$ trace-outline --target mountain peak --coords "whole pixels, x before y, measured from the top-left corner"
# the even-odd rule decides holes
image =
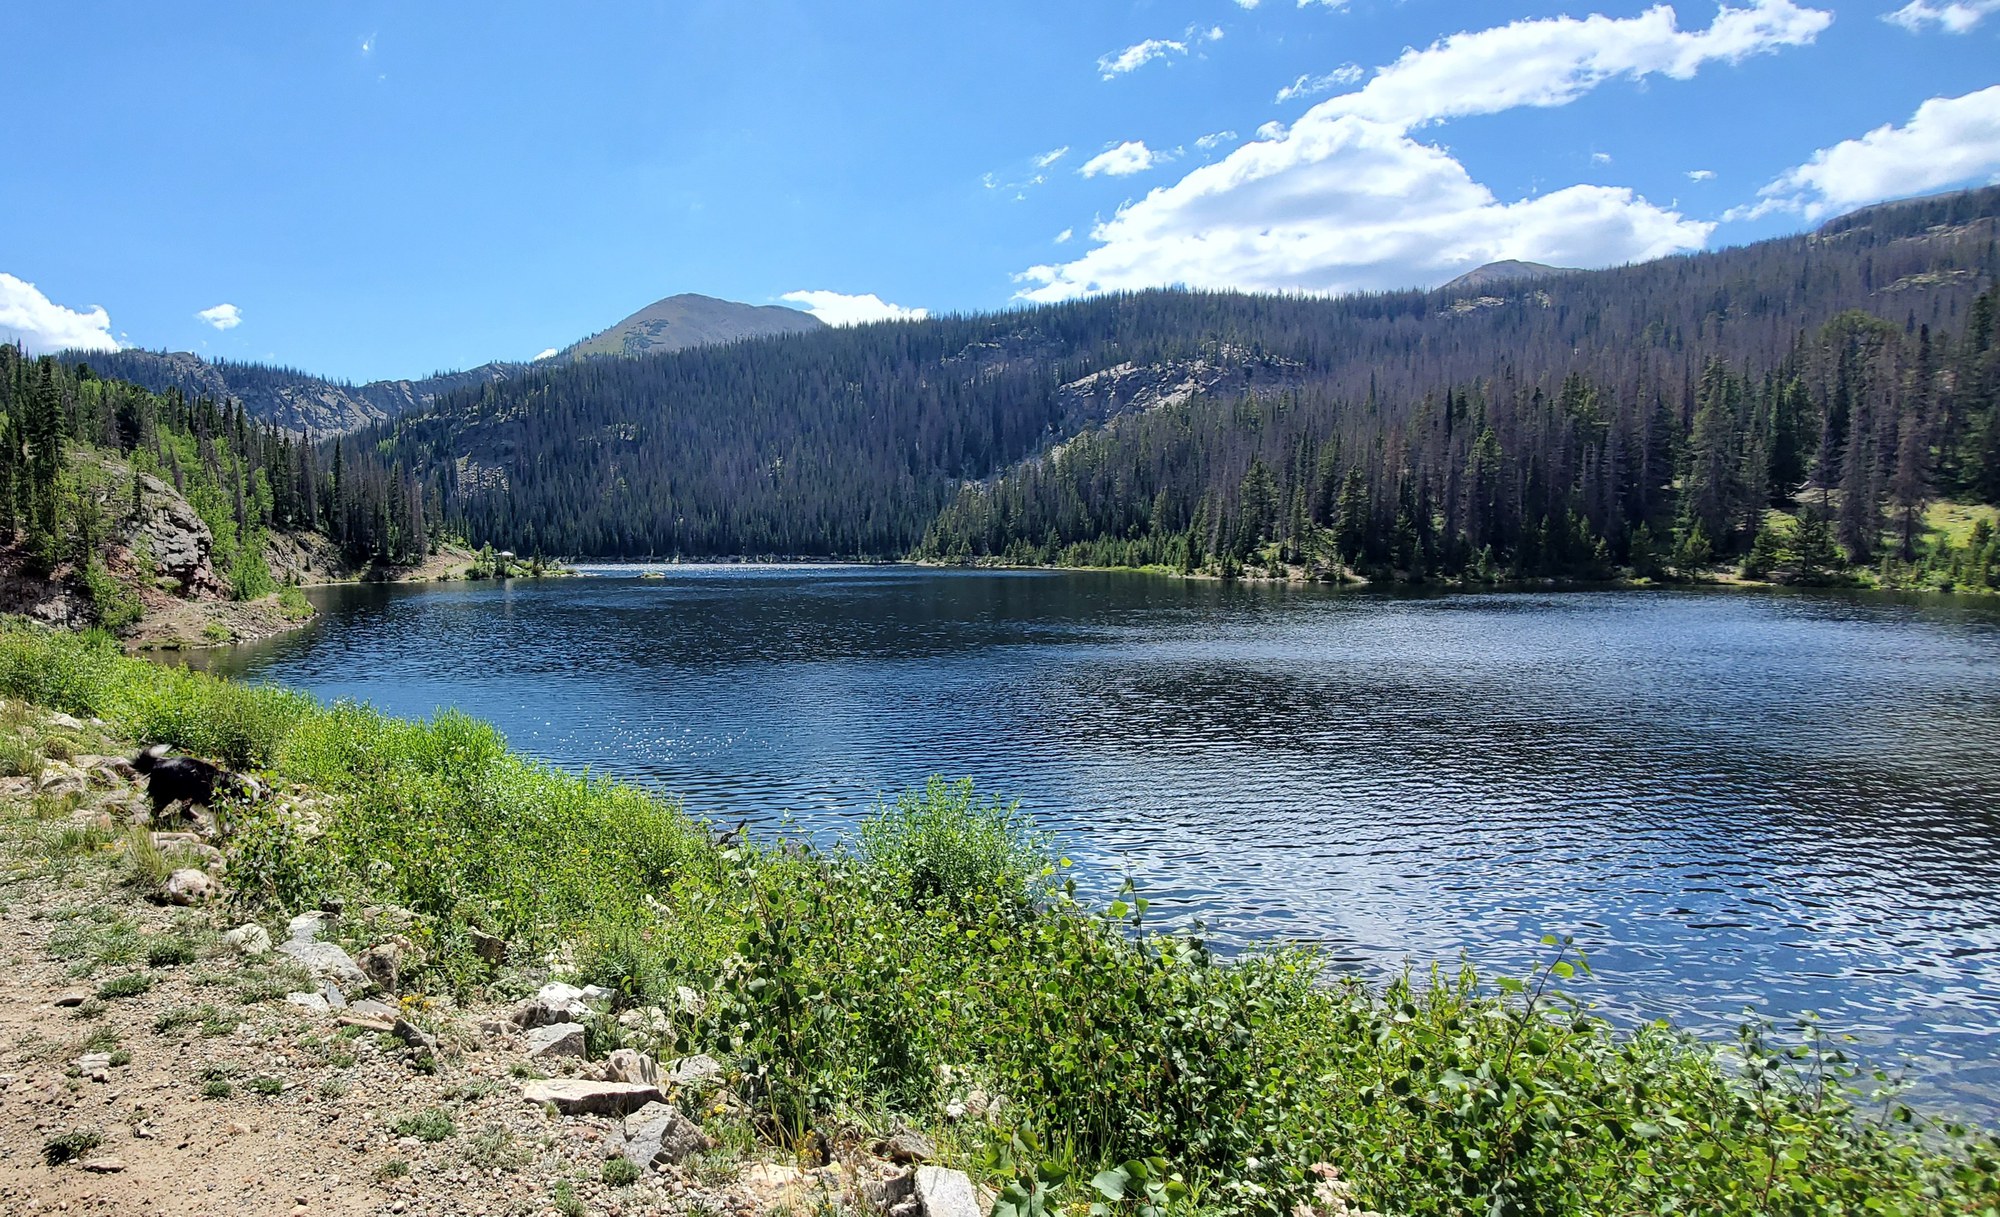
[[[607,355],[645,355],[752,338],[822,329],[825,324],[812,315],[788,307],[748,305],[695,293],[679,293],[654,302],[606,329],[576,343],[561,354],[568,357]]]
[[[1539,263],[1517,260],[1502,260],[1486,264],[1455,278],[1442,286],[1445,291],[1507,285],[1531,279],[1566,273],[1570,268],[1557,267]]]

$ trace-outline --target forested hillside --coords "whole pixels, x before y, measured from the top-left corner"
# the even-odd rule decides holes
[[[375,461],[347,462],[342,444],[323,451],[273,427],[253,422],[242,407],[101,378],[90,365],[67,365],[56,357],[24,358],[17,347],[0,344],[0,576],[59,583],[81,590],[93,623],[119,627],[137,619],[140,594],[165,586],[181,597],[211,593],[248,601],[278,590],[265,556],[267,538],[276,531],[324,534],[351,563],[420,561],[429,547],[435,513],[426,511],[419,482]],[[199,518],[182,520],[171,555],[140,539],[158,532],[156,516],[190,509]]]
[[[1443,290],[1315,299],[1162,290],[986,316],[821,331],[637,359],[535,367],[508,381],[443,395],[431,406],[357,438],[427,480],[449,524],[499,546],[588,555],[824,554],[1106,562],[1347,564],[1376,574],[1586,573],[1749,554],[1765,529],[1765,507],[1810,503],[1805,575],[1833,562],[1874,560],[1884,547],[1913,556],[1925,505],[1944,496],[1996,499],[1992,296],[2000,189],[1866,209],[1795,238],[1637,266]],[[1781,525],[1755,560],[1773,560],[1796,539]],[[1820,523],[1835,533],[1837,554],[1818,547]]]

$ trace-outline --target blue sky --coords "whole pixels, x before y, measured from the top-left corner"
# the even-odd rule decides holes
[[[0,187],[0,329],[35,345],[118,342],[280,362],[356,381],[535,356],[675,291],[814,307],[835,321],[883,314],[866,296],[907,309],[970,312],[1156,282],[1322,292],[1433,284],[1494,256],[1598,266],[1788,232],[1872,199],[1985,182],[2000,174],[2000,0],[1743,0],[1674,4],[1411,0],[1152,0],[1136,3],[709,2],[662,4],[29,2],[9,13],[13,146]]]

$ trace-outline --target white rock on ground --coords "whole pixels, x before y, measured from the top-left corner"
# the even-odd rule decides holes
[[[658,1086],[660,1082],[660,1064],[650,1056],[628,1048],[620,1048],[612,1052],[606,1060],[604,1067],[605,1080],[636,1083]]]
[[[227,932],[224,936],[225,940],[241,954],[251,958],[257,958],[269,953],[272,948],[270,935],[262,926],[255,923],[246,923]]]
[[[218,892],[214,880],[205,872],[191,867],[173,872],[166,881],[164,893],[168,900],[179,905],[194,905],[212,900]]]
[[[921,1166],[916,1171],[916,1192],[924,1217],[987,1217],[980,1208],[968,1176],[963,1171],[931,1166]]]
[[[522,1092],[523,1101],[539,1105],[552,1105],[561,1113],[567,1115],[588,1114],[618,1116],[639,1110],[649,1103],[660,1102],[664,1100],[658,1088],[639,1084],[595,1081],[580,1079],[553,1079],[525,1083]]]

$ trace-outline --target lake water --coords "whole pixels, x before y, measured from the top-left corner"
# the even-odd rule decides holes
[[[902,568],[670,567],[662,580],[618,574],[542,582],[325,589],[325,621],[301,634],[220,654],[211,666],[413,716],[455,706],[496,723],[516,747],[568,767],[613,773],[683,797],[695,813],[835,837],[880,799],[939,772],[1021,800],[1075,860],[1087,891],[1106,899],[1128,874],[1165,918],[1201,917],[1218,944],[1300,939],[1372,977],[1467,957],[1485,973],[1518,973],[1547,956],[1543,933],[1575,934],[1599,973],[1576,988],[1621,1021],[1661,1015],[1706,1031],[1727,1031],[1749,1006],[1781,1018],[1812,1009],[1887,1065],[1907,1060],[1927,1101],[1994,1119],[2000,1108],[2000,612],[1941,600],[1674,592],[1507,594],[1411,598],[1318,589],[1230,586],[1112,573],[944,572]]]

